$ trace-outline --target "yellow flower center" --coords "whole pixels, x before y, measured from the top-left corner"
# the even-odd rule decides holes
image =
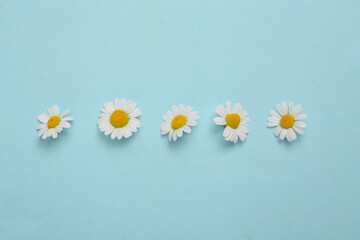
[[[112,114],[110,118],[110,121],[113,126],[117,128],[121,128],[127,125],[128,121],[129,121],[129,117],[127,113],[125,111],[121,110],[115,110]]]
[[[53,117],[50,117],[47,123],[47,126],[50,128],[54,128],[59,124],[61,120],[60,117],[56,116],[51,116]]]
[[[227,125],[232,128],[235,129],[237,128],[241,121],[241,117],[238,114],[234,113],[232,114],[227,114],[225,120]]]
[[[174,117],[171,124],[173,129],[177,130],[178,129],[182,127],[186,124],[187,120],[187,118],[183,115],[176,115],[178,116]]]
[[[295,122],[295,118],[291,115],[288,114],[283,116],[282,117],[280,120],[280,124],[283,128],[287,129],[291,128],[294,124]]]

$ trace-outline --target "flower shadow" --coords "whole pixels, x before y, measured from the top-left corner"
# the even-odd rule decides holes
[[[37,142],[41,149],[47,150],[57,148],[63,144],[65,144],[66,139],[70,138],[69,137],[69,129],[65,129],[60,133],[59,133],[57,138],[55,139],[51,137],[51,136],[45,139],[40,138],[42,137],[37,137]]]
[[[176,149],[181,148],[187,145],[190,140],[186,138],[188,138],[191,136],[186,136],[190,134],[183,133],[183,136],[179,138],[178,137],[176,141],[169,141],[168,136],[169,135],[162,136],[167,139],[165,140],[169,143],[167,143],[170,149]]]

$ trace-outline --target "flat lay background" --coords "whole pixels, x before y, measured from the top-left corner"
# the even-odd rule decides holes
[[[197,239],[271,240],[288,239],[360,239],[360,160],[359,94],[360,90],[360,2],[355,0],[323,1],[247,1],[167,1],[163,0],[147,1],[40,1],[0,0],[0,9],[0,240],[31,239],[37,240],[90,239]],[[98,114],[103,104],[122,96],[136,101],[143,114],[141,118],[142,128],[130,139],[115,142],[102,134],[97,127]],[[284,100],[301,104],[308,115],[306,134],[291,144],[280,141],[266,125],[269,110]],[[250,134],[244,143],[235,144],[224,142],[221,128],[212,122],[217,104],[224,104],[228,100],[241,103],[248,112],[251,119],[249,126]],[[160,135],[161,116],[173,105],[182,103],[193,106],[200,114],[199,124],[192,132],[173,144]],[[37,116],[56,103],[62,111],[71,108],[70,115],[75,118],[72,128],[64,130],[57,140],[41,140],[36,136]]]

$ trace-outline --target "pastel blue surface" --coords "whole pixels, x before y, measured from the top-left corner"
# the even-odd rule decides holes
[[[73,1],[35,1],[1,0],[0,5],[0,127],[0,239],[53,239],[157,239],[234,239],[238,240],[287,239],[360,239],[359,137],[360,47],[360,1]],[[103,103],[122,96],[136,101],[142,111],[140,131],[127,141],[113,141],[101,133],[97,127],[98,115]],[[291,144],[279,141],[266,126],[268,112],[283,100],[301,103],[308,116],[306,134]],[[241,103],[250,114],[250,135],[244,143],[234,145],[223,140],[221,128],[212,122],[217,104],[224,104],[228,100]],[[173,105],[182,103],[193,106],[200,114],[199,126],[174,144],[160,135],[161,116]],[[61,112],[69,107],[75,120],[71,129],[65,129],[56,141],[37,139],[37,116],[53,104],[59,104]]]

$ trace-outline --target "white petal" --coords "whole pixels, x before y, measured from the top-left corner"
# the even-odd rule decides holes
[[[288,134],[289,134],[292,140],[296,140],[297,138],[296,134],[292,128],[289,128],[288,130]]]
[[[236,131],[233,131],[231,141],[232,142],[234,143],[237,142],[238,138],[240,138],[240,137]]]
[[[306,114],[300,114],[294,119],[296,120],[300,120],[305,119],[309,116]]]
[[[65,110],[60,116],[60,118],[62,118],[71,110],[69,109]]]
[[[227,140],[225,141],[235,142],[235,137],[237,137],[237,133],[232,129],[229,134],[228,138],[224,140]]]
[[[52,134],[52,136],[55,140],[58,136],[58,135],[57,131],[53,131]]]
[[[100,127],[99,128],[101,132],[107,131],[105,130],[112,128],[110,127],[114,127],[110,124],[108,124],[108,125]]]
[[[282,129],[281,125],[280,127],[279,125],[274,131],[274,135],[277,136],[279,135]]]
[[[249,129],[248,128],[244,126],[239,126],[241,127],[237,129],[239,129],[244,132],[244,133],[249,134]]]
[[[186,123],[186,125],[191,126],[196,126],[197,124],[198,123],[194,120],[188,120]]]
[[[172,136],[174,132],[174,131],[172,128],[169,133],[169,141],[173,140],[172,139]]]
[[[106,136],[113,132],[114,130],[115,132],[115,127],[111,126],[110,126],[106,128],[104,132],[104,136],[105,134]]]
[[[181,104],[180,103],[179,108],[178,110],[180,115],[184,115],[185,113],[184,109],[185,111],[185,108],[183,104]]]
[[[44,128],[39,130],[38,135],[39,138],[41,136],[48,130],[47,126]]]
[[[177,139],[177,131],[179,130],[175,130],[173,134],[173,141],[176,141]]]
[[[177,131],[176,129],[177,135],[178,137],[182,137],[183,133],[183,130],[182,129],[178,129]]]
[[[110,121],[106,120],[101,120],[103,121],[99,121],[98,127],[100,128],[109,127],[107,126],[111,125]]]
[[[289,130],[288,130],[285,137],[286,137],[286,138],[288,142],[292,142],[293,140],[291,136],[290,135]]]
[[[131,110],[129,110],[131,105],[132,105],[132,101],[130,100],[126,102],[125,103],[125,109],[127,110],[125,110],[128,114],[132,112],[134,110],[129,111]]]
[[[50,117],[48,117],[50,116],[44,113],[43,113],[38,116],[38,120],[43,123],[47,123]]]
[[[236,133],[237,132],[233,131],[234,130],[230,128],[230,131],[229,129],[227,137],[225,137],[225,140],[228,141],[233,141],[234,136]]]
[[[120,139],[118,140],[122,139],[123,135],[124,137],[124,131],[120,128],[119,128],[116,135],[117,137],[117,139]]]
[[[122,128],[122,129],[124,133],[124,137],[126,138],[130,138],[128,137],[132,136],[132,131],[131,133],[130,129],[126,126]]]
[[[236,113],[240,114],[241,111],[243,111],[243,107],[238,103],[236,103],[233,108],[233,112]]]
[[[250,122],[250,118],[246,117],[246,118],[241,120],[241,124],[245,124],[249,122]]]
[[[61,127],[66,128],[70,128],[71,126],[71,124],[70,123],[65,121],[61,121],[60,124]]]
[[[168,115],[163,115],[162,117],[165,122],[170,122],[170,119]]]
[[[194,120],[196,120],[200,118],[200,116],[199,116],[197,111],[194,111],[190,113],[190,117]]]
[[[226,122],[224,118],[220,117],[216,117],[212,120],[216,123],[214,124],[221,125],[226,125]]]
[[[281,117],[279,114],[272,110],[268,113],[273,117],[275,117],[280,119]]]
[[[223,132],[223,136],[225,137],[229,136],[230,132],[231,132],[231,128],[228,126],[226,126]]]
[[[171,111],[167,111],[167,116],[168,116],[171,121],[175,116]]]
[[[184,127],[183,125],[183,131],[188,134],[191,133],[191,128],[189,126],[185,125]]]
[[[230,135],[231,133],[231,138],[228,140],[230,141],[234,143],[235,143],[235,138],[239,138],[239,136],[235,130],[233,128],[231,132]]]
[[[53,111],[55,116],[59,116],[60,114],[58,105],[54,105],[53,107]]]
[[[128,131],[128,133],[129,137],[133,135],[133,133],[129,127],[130,126],[125,126],[127,127],[126,131]]]
[[[243,119],[248,115],[247,111],[242,111],[240,114],[241,119]]]
[[[279,126],[279,122],[273,122],[268,120],[267,124],[265,125],[268,127],[272,127]]]
[[[50,130],[49,128],[49,136],[47,137],[50,137],[54,136],[54,132],[56,132],[55,128],[51,128]],[[56,136],[57,138],[57,135]],[[55,137],[53,137],[53,138],[54,138]]]
[[[280,104],[278,104],[277,103],[276,108],[278,112],[281,116],[285,115],[282,110],[282,108]]]
[[[268,120],[268,122],[276,123],[279,124],[281,119],[276,117],[269,117]]]
[[[223,136],[225,140],[225,141],[229,141],[231,136],[230,135],[230,131],[225,128],[223,132]]]
[[[226,141],[229,141],[228,136],[224,137],[225,142]]]
[[[175,105],[172,106],[172,111],[175,116],[180,114],[178,112],[178,107]]]
[[[288,112],[291,116],[293,114],[294,104],[295,103],[291,102],[289,104],[289,110]]]
[[[215,112],[223,118],[225,118],[227,114],[226,115],[226,110],[223,106],[219,105],[216,109]]]
[[[119,130],[118,128],[119,131],[116,132],[116,137],[118,140],[122,139],[123,135],[120,131],[120,128]]]
[[[118,129],[116,129],[112,132],[111,136],[111,139],[115,139],[117,135]]]
[[[162,123],[160,126],[162,136],[163,135],[168,134],[166,133],[170,132],[171,128],[169,124],[170,123],[165,122],[167,123]]]
[[[300,104],[298,105],[296,105],[293,110],[293,114],[292,114],[295,118],[301,113],[303,109],[302,109]]]
[[[59,133],[64,129],[59,125],[55,127],[55,130]]]
[[[115,106],[113,102],[108,102],[104,104],[104,108],[108,111],[106,112],[113,113],[111,112],[115,111]]]
[[[129,100],[128,107],[127,111],[130,113],[135,109],[136,105],[136,103],[132,103],[131,100]]]
[[[185,111],[187,114],[188,116],[190,114],[193,108],[189,106],[187,106],[186,108],[185,106]]]
[[[237,131],[237,135],[239,136],[241,141],[244,141],[246,139],[246,135],[241,131]]]
[[[304,134],[305,132],[305,130],[301,128],[295,126],[291,127],[298,133],[300,134]]]
[[[281,107],[282,110],[284,114],[288,114],[289,113],[287,103],[286,102],[282,102]]]
[[[287,133],[287,129],[282,129],[280,135],[280,140],[284,140],[285,137]]]
[[[230,101],[227,101],[226,104],[226,114],[230,114],[232,109],[232,105]]]
[[[100,117],[98,120],[98,124],[100,124],[104,122],[106,122],[110,123],[110,117]]]
[[[46,124],[42,123],[44,124],[39,124],[36,128],[37,130],[45,128],[47,128],[47,124]]]
[[[305,122],[301,121],[295,121],[294,126],[302,128],[306,128],[306,126],[307,126]]]
[[[48,108],[48,112],[50,117],[56,115],[54,114],[54,110],[53,107],[55,106],[52,106]]]
[[[102,113],[106,114],[110,114],[111,116],[112,112],[109,112],[104,106],[101,110]]]
[[[127,124],[127,126],[131,132],[137,132],[137,128],[136,127],[133,123],[133,122],[128,121],[130,122]]]
[[[136,128],[140,128],[141,127],[141,123],[139,119],[135,118],[131,118],[129,121],[129,123],[130,123],[136,127]]]
[[[42,139],[46,139],[48,137],[52,135],[52,129],[48,129],[42,136]]]
[[[69,121],[75,120],[74,119],[74,118],[70,116],[66,116],[62,118],[62,120]]]
[[[139,108],[136,108],[136,109],[132,111],[129,115],[130,118],[134,118],[140,116],[141,114],[141,112]]]
[[[51,137],[54,136],[54,132],[55,132],[57,131],[53,128],[51,128],[50,130],[49,128],[48,135],[47,137]],[[56,134],[56,136],[57,136],[57,135]]]
[[[125,110],[123,111],[127,112],[127,103],[125,98],[121,98],[120,100],[120,104],[118,105],[120,105],[120,109]]]
[[[115,101],[115,109],[122,109],[120,103],[120,99],[116,98]]]

